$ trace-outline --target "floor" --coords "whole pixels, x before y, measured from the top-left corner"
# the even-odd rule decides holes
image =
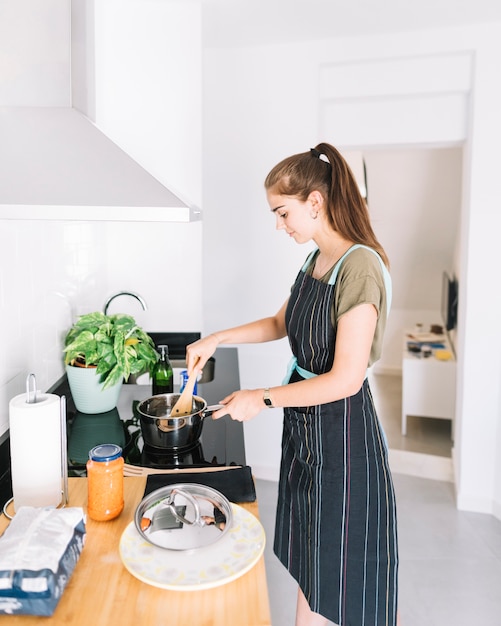
[[[377,376],[371,383],[376,404],[388,438],[390,449],[390,460],[397,497],[400,553],[399,598],[401,626],[501,626],[501,522],[492,516],[458,511],[455,506],[453,481],[440,479],[441,467],[433,464],[437,458],[450,463],[451,447],[450,424],[441,420],[410,418],[408,424],[408,435],[404,439],[400,434],[400,394],[401,378],[394,376]],[[274,555],[272,549],[277,488],[277,483],[257,479],[256,484],[261,518],[267,537],[265,556],[272,620],[273,626],[294,626],[296,584]],[[422,461],[417,471],[415,460],[416,454]]]
[[[385,430],[390,449],[397,449],[415,453],[421,453],[451,458],[452,441],[451,421],[442,419],[426,418],[415,416],[407,416],[407,434],[403,436],[401,430],[402,390],[402,377],[398,375],[371,374],[369,378],[374,400],[378,411],[378,415]]]
[[[452,422],[448,420],[414,416],[407,416],[407,434],[403,436],[401,431],[402,391],[402,377],[397,375],[391,375],[371,374],[369,378],[375,404],[388,441],[390,453],[390,461],[393,471],[423,478],[430,478],[450,482],[454,481],[452,458]]]

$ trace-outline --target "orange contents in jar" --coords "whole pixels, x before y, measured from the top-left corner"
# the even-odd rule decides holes
[[[123,491],[123,468],[124,462],[121,448],[114,444],[103,444],[93,448],[89,453],[89,459],[87,463],[88,493],[88,514],[91,519],[98,521],[105,521],[117,517],[122,511],[124,506]]]

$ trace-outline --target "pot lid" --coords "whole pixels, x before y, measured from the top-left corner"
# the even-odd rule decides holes
[[[136,510],[134,520],[137,531],[150,543],[160,547],[172,550],[192,550],[205,547],[221,539],[231,527],[233,519],[232,505],[223,494],[213,488],[195,483],[179,483],[160,488],[150,493],[141,501]]]

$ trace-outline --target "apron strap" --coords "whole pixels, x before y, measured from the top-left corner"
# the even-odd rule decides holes
[[[350,253],[359,248],[363,248],[370,251],[372,253],[377,257],[380,263],[382,271],[385,288],[387,299],[387,313],[388,315],[391,308],[392,296],[392,283],[390,274],[380,255],[373,249],[362,244],[353,244],[338,261],[334,267],[328,284],[333,285],[336,283],[337,276],[343,261]],[[302,267],[302,271],[306,272],[314,256],[317,252],[319,248],[316,248],[311,251]]]
[[[333,270],[328,285],[334,285],[336,281],[338,273],[344,259],[353,251],[359,248],[363,248],[373,253],[378,259],[381,266],[384,282],[387,300],[387,317],[390,311],[392,298],[392,283],[390,274],[380,255],[373,249],[362,244],[353,244],[337,262]],[[297,359],[294,355],[289,362],[286,375],[282,382],[283,385],[288,384],[294,370],[297,370],[300,375],[306,379],[314,377],[318,375],[302,368],[297,363]],[[308,256],[301,270],[306,271],[318,249],[316,247]]]
[[[297,359],[294,355],[290,360],[288,365],[286,374],[282,382],[282,385],[287,385],[294,371],[295,370],[299,371],[298,372],[303,378],[308,379],[317,376],[317,374],[311,372],[299,366],[297,362]]]
[[[332,272],[329,282],[330,285],[334,285],[336,281],[339,270],[343,261],[350,253],[359,248],[363,248],[373,253],[378,259],[380,263],[382,271],[386,294],[387,300],[387,314],[388,316],[391,307],[392,295],[392,283],[390,274],[380,255],[373,249],[367,246],[360,244],[355,244],[349,248],[336,264]]]

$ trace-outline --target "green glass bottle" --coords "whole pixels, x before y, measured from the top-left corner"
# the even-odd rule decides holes
[[[159,345],[158,349],[160,353],[160,358],[155,365],[152,376],[152,391],[153,395],[169,393],[173,393],[173,370],[169,358],[167,345]]]

